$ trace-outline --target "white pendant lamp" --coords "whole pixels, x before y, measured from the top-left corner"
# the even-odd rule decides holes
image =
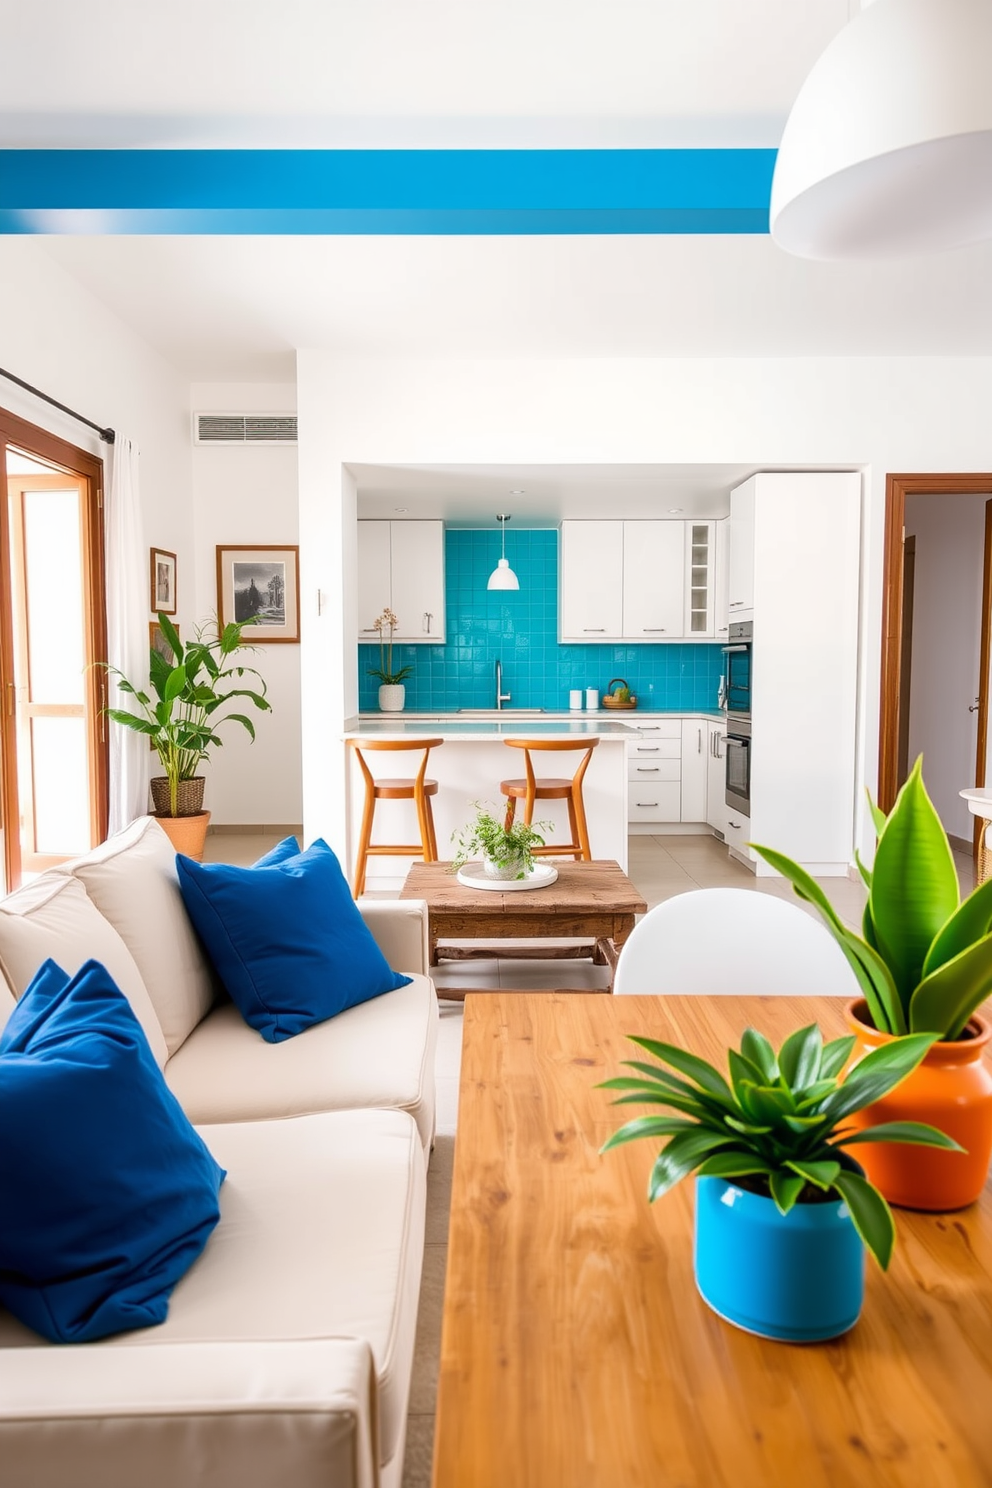
[[[992,4],[987,0],[868,0],[864,8],[833,40],[807,77],[787,122],[779,150],[771,194],[771,237],[790,253],[817,259],[895,258],[992,238],[992,90],[988,78],[992,53]]]
[[[505,523],[510,520],[510,516],[506,514],[497,514],[497,521],[501,524],[502,540],[502,554],[495,568],[489,577],[487,585],[487,590],[519,590],[519,580],[510,567],[505,555]]]

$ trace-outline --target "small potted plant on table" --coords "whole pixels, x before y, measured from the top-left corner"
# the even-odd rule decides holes
[[[864,1247],[887,1269],[896,1235],[890,1209],[848,1149],[880,1142],[954,1148],[952,1140],[930,1126],[904,1121],[855,1131],[851,1118],[906,1078],[936,1039],[934,1034],[909,1035],[871,1052],[839,1083],[839,1076],[855,1044],[853,1034],[824,1044],[819,1028],[813,1023],[789,1036],[777,1054],[762,1033],[746,1029],[739,1050],[728,1051],[729,1082],[707,1061],[683,1049],[646,1038],[631,1038],[659,1062],[625,1061],[636,1074],[607,1080],[602,1088],[621,1092],[616,1104],[646,1104],[670,1109],[672,1114],[640,1116],[623,1126],[604,1144],[603,1151],[636,1138],[670,1138],[653,1165],[647,1195],[652,1202],[689,1174],[696,1172],[695,1276],[702,1298],[716,1313],[743,1329],[770,1338],[795,1341],[824,1340],[846,1332],[859,1318],[864,1288]]]
[[[368,668],[368,675],[379,679],[378,702],[381,711],[402,711],[405,703],[405,678],[412,673],[413,667],[409,663],[393,671],[393,636],[398,620],[390,608],[386,607],[373,623],[373,628],[379,633],[380,655],[380,668]],[[388,636],[383,634],[388,631]]]
[[[546,822],[527,823],[517,819],[508,825],[505,819],[496,816],[483,804],[475,801],[476,817],[463,831],[452,833],[452,841],[457,845],[457,854],[452,863],[452,873],[463,867],[476,855],[480,855],[485,876],[506,881],[525,879],[537,864],[532,848],[543,845],[545,840],[541,833],[551,825]]]
[[[238,723],[254,741],[255,729],[251,719],[241,712],[225,710],[234,699],[244,699],[260,711],[270,711],[265,683],[256,669],[231,662],[242,644],[242,632],[252,621],[230,622],[220,631],[213,620],[195,629],[195,639],[184,646],[168,616],[159,612],[158,619],[173,662],[152,646],[149,659],[150,688],[154,696],[132,684],[116,667],[107,666],[121,692],[133,697],[141,713],[109,707],[106,714],[116,723],[148,737],[158,755],[164,774],[150,781],[155,814],[177,850],[199,859],[202,855],[210,813],[203,810],[204,776],[196,774],[199,766],[222,741],[216,730],[225,722]]]
[[[858,1119],[863,1122],[921,1119],[934,1122],[961,1144],[957,1151],[918,1152],[885,1143],[864,1155],[866,1173],[891,1202],[911,1208],[942,1211],[963,1207],[977,1198],[984,1187],[992,1153],[992,1075],[983,1056],[992,1029],[976,1010],[992,989],[992,879],[980,885],[961,903],[959,880],[946,833],[924,787],[920,757],[887,816],[872,804],[878,843],[872,871],[857,863],[868,892],[860,937],[843,923],[819,885],[795,862],[775,850],[753,844],[754,850],[792,882],[796,894],[816,907],[850,963],[865,995],[847,1010],[859,1053],[881,1048],[907,1032],[931,1032],[935,1041],[917,1071],[897,1090],[863,1111]]]

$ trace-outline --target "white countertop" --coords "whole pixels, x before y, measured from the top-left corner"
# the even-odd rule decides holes
[[[543,738],[584,736],[630,738],[638,733],[638,724],[649,727],[653,720],[693,718],[723,721],[726,715],[716,711],[675,711],[624,710],[619,716],[606,710],[533,714],[514,716],[514,710],[509,709],[487,718],[467,717],[458,713],[421,712],[405,711],[391,714],[376,711],[347,720],[343,736],[347,738],[360,736],[410,738],[441,734],[447,739],[489,739],[508,736]]]

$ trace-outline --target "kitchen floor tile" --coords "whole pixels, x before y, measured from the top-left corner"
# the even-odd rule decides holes
[[[518,990],[548,990],[561,987],[594,991],[609,985],[609,968],[597,966],[587,959],[560,959],[512,961],[508,959],[500,962],[500,987]]]

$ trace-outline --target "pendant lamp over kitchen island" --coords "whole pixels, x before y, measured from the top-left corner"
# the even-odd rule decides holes
[[[488,578],[487,590],[519,590],[519,580],[511,568],[505,556],[505,523],[511,519],[509,514],[497,514],[496,520],[501,524],[502,540],[502,554],[495,568]]]
[[[992,54],[992,4],[987,0],[863,0],[863,9],[835,36],[804,82],[785,127],[777,157],[771,195],[770,228],[774,241],[789,253],[820,260],[892,258],[933,251],[992,238],[992,91],[988,79]]]

